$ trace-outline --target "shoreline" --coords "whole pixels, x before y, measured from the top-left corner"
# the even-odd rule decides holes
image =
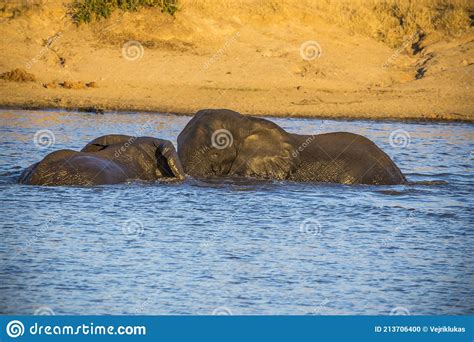
[[[17,105],[6,105],[0,104],[0,111],[14,110],[37,111],[47,111],[70,112],[84,113],[100,115],[113,114],[128,114],[141,113],[165,115],[187,116],[191,117],[197,112],[190,112],[174,111],[145,108],[123,107],[119,109],[97,107],[91,106],[62,106],[58,107],[21,104]],[[419,123],[451,123],[474,124],[474,118],[457,119],[424,117],[388,117],[360,116],[342,115],[338,116],[324,115],[285,114],[275,113],[259,114],[243,113],[241,114],[258,117],[279,118],[292,118],[314,120],[352,121],[398,122]],[[232,108],[224,108],[233,110]]]
[[[207,7],[184,6],[174,20],[157,9],[143,9],[136,12],[116,12],[106,19],[76,26],[58,19],[64,17],[66,8],[63,4],[51,3],[24,11],[21,15],[7,20],[1,28],[0,44],[9,48],[0,51],[0,74],[6,75],[0,81],[0,108],[75,110],[97,112],[108,111],[170,113],[189,116],[204,108],[226,108],[252,116],[310,118],[317,119],[434,122],[474,122],[474,29],[467,28],[450,35],[432,30],[411,45],[404,41],[391,44],[331,22],[332,12],[317,11],[311,5],[302,13],[300,7],[282,2],[279,10],[271,9],[272,16],[261,16],[270,8],[255,6],[224,6],[223,16],[216,14],[214,6],[225,3],[214,2]]]

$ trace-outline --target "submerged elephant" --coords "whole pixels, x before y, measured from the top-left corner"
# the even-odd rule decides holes
[[[313,135],[304,135],[290,134],[273,122],[263,119],[245,116],[233,111],[224,109],[205,109],[197,112],[178,136],[178,154],[187,174],[199,178],[231,176],[314,182],[327,182],[349,184],[401,184],[406,182],[404,175],[389,157],[370,140],[357,134],[342,132]]]
[[[87,185],[112,184],[121,183],[130,180],[143,180],[147,181],[160,180],[167,181],[184,180],[185,174],[173,145],[170,141],[147,137],[135,137],[123,135],[107,135],[97,138],[88,144],[79,152],[71,150],[61,150],[50,153],[41,161],[32,165],[25,170],[20,177],[19,183],[35,185]]]

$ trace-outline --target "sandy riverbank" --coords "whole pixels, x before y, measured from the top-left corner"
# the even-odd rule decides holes
[[[152,111],[190,114],[201,108],[228,108],[249,114],[260,115],[384,119],[474,120],[473,74],[474,70],[474,34],[471,27],[446,34],[435,32],[416,31],[402,39],[378,39],[334,18],[334,14],[311,1],[289,2],[273,1],[203,2],[198,5],[186,0],[174,18],[155,9],[143,9],[134,13],[116,11],[109,19],[77,26],[66,16],[66,6],[59,2],[44,1],[36,5],[20,8],[16,15],[9,9],[4,9],[0,33],[0,73],[22,68],[35,76],[36,81],[22,82],[0,80],[0,106],[36,108],[96,108],[105,110]],[[95,82],[94,87],[84,87],[87,82]],[[64,87],[64,81],[73,85]]]

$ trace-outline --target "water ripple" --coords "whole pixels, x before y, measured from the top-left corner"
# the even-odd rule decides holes
[[[67,112],[1,111],[0,190],[2,223],[0,245],[0,314],[32,314],[39,307],[47,306],[57,314],[211,314],[218,307],[227,307],[235,314],[389,314],[394,307],[404,307],[414,314],[473,314],[474,252],[473,177],[473,125],[456,123],[418,123],[284,119],[273,120],[288,130],[299,133],[346,131],[363,134],[373,140],[397,162],[412,183],[400,186],[351,186],[335,184],[302,184],[290,182],[218,181],[189,181],[183,184],[145,184],[138,182],[111,186],[50,188],[18,185],[13,182],[21,170],[53,150],[63,148],[78,149],[98,135],[116,133],[131,134],[144,127],[142,134],[173,140],[190,118],[169,115],[139,114],[108,114],[98,116]],[[56,136],[56,143],[51,149],[37,150],[32,139],[38,129],[50,129]],[[388,138],[395,128],[410,132],[411,144],[406,148],[393,148]],[[123,225],[130,220],[138,221],[139,230],[129,231]]]

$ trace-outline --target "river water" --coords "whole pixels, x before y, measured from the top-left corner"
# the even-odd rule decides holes
[[[1,110],[0,165],[0,314],[232,314],[237,315],[258,314],[322,314],[410,314],[415,315],[474,314],[474,178],[474,125],[462,123],[422,123],[285,119],[271,119],[289,131],[302,134],[347,131],[366,135],[390,155],[413,184],[397,186],[353,186],[330,184],[305,184],[278,182],[215,182],[208,184],[189,181],[183,184],[128,184],[92,187],[39,187],[14,184],[20,170],[55,150],[63,148],[79,149],[95,137],[113,133],[154,136],[174,141],[190,117],[137,113],[108,113],[104,115],[70,112]]]

